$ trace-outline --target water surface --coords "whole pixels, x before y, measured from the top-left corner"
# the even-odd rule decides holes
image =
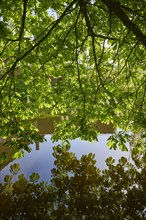
[[[42,180],[50,182],[51,176],[51,170],[54,166],[54,157],[52,156],[53,148],[54,145],[61,144],[61,141],[60,141],[56,143],[52,143],[51,138],[51,134],[46,134],[45,137],[47,141],[48,142],[39,143],[35,143],[31,145],[32,151],[31,153],[26,152],[24,156],[24,157],[15,160],[10,163],[4,168],[2,170],[0,176],[0,181],[3,182],[3,179],[5,175],[10,173],[9,170],[11,165],[15,163],[19,163],[21,167],[21,171],[17,174],[21,173],[25,173],[23,174],[28,178],[32,172],[37,172],[41,175],[40,181]],[[107,138],[112,134],[100,134],[98,138],[99,141],[93,142],[84,141],[80,139],[71,140],[71,147],[70,151],[75,153],[78,159],[84,154],[88,154],[91,153],[95,154],[96,164],[97,167],[101,170],[105,168],[106,168],[105,159],[111,156],[118,161],[118,159],[122,156],[127,157],[125,158],[130,158],[130,153],[128,152],[123,152],[119,149],[115,150],[111,150],[106,146],[106,142]]]

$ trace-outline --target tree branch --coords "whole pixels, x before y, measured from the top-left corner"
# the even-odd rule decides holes
[[[84,0],[80,0],[79,3],[80,1],[80,8],[82,13],[83,13],[86,23],[88,36],[94,37],[98,37],[104,39],[112,40],[116,40],[115,38],[102,35],[98,34],[95,34],[93,30],[93,27],[91,25],[88,13],[86,4]]]
[[[130,20],[121,7],[119,2],[118,2],[111,0],[101,0],[110,10],[114,12],[121,21],[129,30],[133,32],[133,33],[142,44],[146,47],[146,37],[138,27]]]
[[[27,4],[27,0],[23,0],[23,11],[22,20],[21,27],[20,31],[19,40],[20,41],[23,35],[24,30],[25,26],[26,12]]]

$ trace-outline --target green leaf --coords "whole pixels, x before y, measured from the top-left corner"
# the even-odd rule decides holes
[[[40,175],[37,173],[32,173],[29,178],[30,178],[30,181],[34,183],[35,183],[40,179]]]
[[[7,154],[7,152],[2,152],[0,155],[0,164],[1,164],[6,161],[7,157],[8,152]]]
[[[16,175],[20,170],[20,165],[17,163],[15,163],[11,165],[10,168],[10,172],[14,175]]]
[[[16,152],[13,156],[14,159],[18,159],[22,157],[24,157],[24,152],[21,150],[20,150]]]
[[[13,176],[11,175],[6,175],[4,178],[5,183],[9,185],[11,185],[13,182]]]

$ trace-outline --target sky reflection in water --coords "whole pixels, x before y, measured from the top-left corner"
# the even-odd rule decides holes
[[[40,143],[39,148],[39,150],[36,150],[36,146],[35,144],[31,145],[32,149],[32,150],[31,154],[26,152],[24,157],[13,161],[1,171],[0,178],[0,182],[3,182],[3,179],[6,174],[10,174],[9,170],[10,166],[11,165],[15,163],[19,163],[21,167],[21,171],[17,174],[23,173],[27,179],[31,174],[33,172],[37,172],[41,175],[40,181],[44,180],[45,181],[50,182],[51,174],[51,169],[53,168],[54,164],[54,157],[52,156],[52,152],[53,152],[52,148],[54,145],[61,144],[61,141],[56,143],[52,143],[51,139],[51,135],[44,135],[48,142]],[[118,161],[118,159],[122,156],[127,157],[125,158],[130,158],[130,153],[128,152],[123,152],[119,149],[115,150],[109,150],[109,149],[106,145],[106,141],[110,134],[100,134],[98,138],[99,142],[93,142],[91,143],[87,141],[83,141],[79,139],[72,140],[71,143],[71,147],[70,151],[76,153],[76,155],[78,159],[84,154],[95,153],[95,158],[97,162],[96,164],[99,169],[103,169],[106,168],[105,160],[106,158],[111,156]]]

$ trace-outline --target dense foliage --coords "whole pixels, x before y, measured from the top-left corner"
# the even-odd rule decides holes
[[[15,220],[20,219],[40,219],[44,220],[50,219],[55,220],[62,219],[68,219],[111,220],[135,220],[146,219],[146,158],[144,157],[137,161],[137,166],[128,162],[126,158],[121,157],[116,165],[113,158],[111,157],[106,160],[107,169],[100,171],[96,166],[96,162],[93,154],[83,155],[80,160],[76,158],[75,154],[68,151],[68,146],[64,144],[63,146],[57,145],[59,146],[54,147],[55,166],[52,170],[52,176],[50,184],[43,181],[39,182],[40,175],[36,173],[32,173],[29,180],[25,178],[23,174],[19,174],[18,179],[14,176],[19,172],[20,168],[18,164],[11,165],[10,172],[14,175],[5,175],[4,182],[0,184],[0,218],[5,220],[11,217]]]
[[[146,23],[146,4],[145,0],[90,0],[60,0],[56,1],[34,0],[25,0],[21,1],[9,0],[0,0],[0,78],[1,82],[0,87],[1,94],[0,99],[0,119],[1,123],[0,136],[12,142],[7,145],[17,147],[17,150],[25,147],[28,151],[26,143],[32,140],[40,140],[33,124],[31,120],[45,114],[53,116],[59,115],[68,116],[68,120],[61,121],[57,124],[54,139],[66,139],[79,137],[90,140],[97,138],[98,130],[97,121],[108,123],[112,122],[115,127],[119,127],[125,131],[130,130],[134,132],[142,131],[145,136],[146,120],[146,71],[145,73],[146,65],[145,51],[146,41],[145,29]]]
[[[146,24],[146,0],[52,0],[48,1],[42,0],[0,0],[0,7],[0,136],[3,146],[16,148],[16,157],[23,156],[23,149],[29,151],[28,143],[43,140],[35,126],[34,118],[50,116],[63,116],[67,120],[62,120],[57,123],[53,137],[54,141],[60,139],[66,140],[80,137],[87,140],[97,139],[98,131],[98,121],[108,124],[112,122],[114,126],[122,129],[122,131],[110,137],[108,141],[108,147],[116,149],[117,145],[123,150],[127,150],[125,141],[130,141],[133,147],[132,152],[135,162],[135,166],[129,163],[125,158],[121,158],[116,166],[112,158],[107,159],[108,169],[101,173],[95,166],[94,155],[83,156],[80,161],[71,153],[61,146],[54,149],[55,163],[56,167],[52,171],[52,181],[50,185],[43,182],[38,183],[39,174],[32,174],[29,181],[21,173],[17,181],[13,182],[11,174],[6,176],[4,184],[0,184],[1,219],[9,219],[11,215],[15,219],[70,219],[70,215],[76,219],[144,219],[143,211],[146,203],[146,171],[145,167],[146,109],[146,34],[145,30]],[[16,164],[11,171],[14,175],[20,169]],[[5,161],[7,153],[3,152],[0,159]],[[126,132],[130,130],[134,134],[133,138]],[[142,156],[138,159],[139,152]]]

